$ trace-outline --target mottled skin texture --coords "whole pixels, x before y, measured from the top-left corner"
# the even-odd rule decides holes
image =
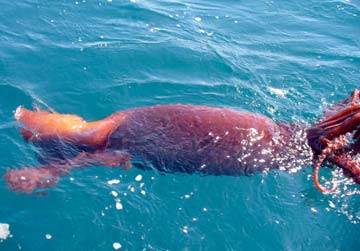
[[[199,173],[211,175],[243,175],[269,169],[285,167],[292,160],[310,157],[304,153],[308,142],[314,155],[318,160],[315,165],[314,180],[316,187],[323,192],[328,191],[317,182],[317,173],[322,161],[327,160],[343,168],[348,176],[359,182],[360,170],[357,163],[351,160],[351,156],[358,153],[358,127],[360,120],[359,92],[355,90],[349,97],[327,111],[323,120],[306,129],[302,126],[288,124],[276,123],[264,116],[248,112],[212,107],[188,105],[171,105],[143,107],[119,112],[101,120],[93,122],[85,122],[81,117],[38,110],[33,111],[20,107],[16,110],[15,118],[22,126],[21,132],[25,140],[32,143],[41,149],[39,157],[40,166],[20,169],[9,169],[4,176],[10,187],[19,192],[32,193],[35,189],[53,186],[58,182],[58,177],[65,175],[74,167],[101,166],[130,168],[134,166],[144,169],[153,168],[166,172],[174,172]],[[353,133],[353,143],[349,144],[344,133]]]
[[[239,175],[251,173],[268,167],[272,168],[276,166],[271,161],[273,155],[281,150],[281,134],[279,126],[267,117],[250,113],[202,106],[182,105],[170,105],[168,106],[154,106],[134,109],[119,114],[119,116],[126,116],[126,120],[109,136],[107,149],[121,149],[163,171],[177,171],[190,173],[199,172],[215,175]]]

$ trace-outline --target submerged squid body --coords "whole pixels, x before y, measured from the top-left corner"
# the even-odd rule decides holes
[[[22,127],[21,131],[25,140],[40,148],[39,155],[40,166],[20,169],[9,169],[4,176],[10,187],[17,191],[30,193],[37,188],[49,187],[57,183],[59,177],[65,175],[74,167],[97,166],[122,167],[127,170],[133,166],[144,169],[155,168],[165,172],[201,173],[211,175],[246,175],[266,169],[285,168],[295,159],[303,161],[310,159],[313,153],[318,156],[317,169],[326,158],[348,171],[349,176],[354,176],[359,168],[349,158],[349,152],[355,153],[357,148],[347,143],[346,138],[341,141],[338,137],[348,132],[356,131],[358,122],[355,118],[359,109],[352,106],[359,106],[353,99],[359,94],[355,91],[351,96],[329,110],[325,115],[325,120],[309,128],[292,124],[276,123],[264,116],[247,112],[228,109],[189,105],[170,105],[143,107],[118,112],[104,119],[88,123],[78,116],[45,111],[38,109],[31,111],[19,106],[15,113],[15,117]],[[317,184],[318,189],[325,191],[321,185]]]

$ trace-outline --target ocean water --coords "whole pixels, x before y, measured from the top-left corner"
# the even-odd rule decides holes
[[[22,140],[14,122],[13,113],[17,106],[37,104],[45,108],[52,108],[59,112],[79,114],[89,121],[102,118],[118,110],[157,104],[184,103],[223,107],[263,114],[277,121],[311,124],[321,117],[326,108],[345,97],[360,84],[360,0],[297,1],[293,0],[263,1],[120,0],[38,1],[33,0],[11,1],[0,1],[0,176],[9,168],[37,165],[33,147]],[[10,236],[0,242],[0,250],[113,250],[116,243],[124,250],[360,250],[360,191],[358,186],[345,179],[339,171],[323,168],[320,175],[329,180],[334,176],[341,181],[340,193],[329,195],[320,194],[313,186],[310,166],[305,166],[296,172],[273,171],[244,177],[219,177],[181,174],[164,174],[154,171],[142,171],[135,168],[125,171],[103,167],[94,167],[75,171],[63,178],[56,187],[46,190],[44,196],[18,194],[7,188],[4,180],[0,178],[0,223],[9,224]],[[108,184],[113,180],[120,180],[119,184]]]

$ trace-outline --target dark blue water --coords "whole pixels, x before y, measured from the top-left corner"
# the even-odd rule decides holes
[[[15,127],[13,113],[18,105],[50,107],[59,112],[79,114],[89,121],[102,118],[118,110],[154,104],[187,103],[231,108],[264,114],[277,121],[311,124],[321,117],[326,107],[342,99],[360,84],[360,4],[359,0],[337,1],[162,1],[147,0],[79,1],[0,1],[0,176],[8,168],[37,165],[34,148],[23,141]],[[296,173],[277,171],[246,177],[202,177],[198,175],[164,174],[153,171],[145,172],[134,168],[127,171],[98,167],[75,171],[62,179],[59,185],[46,191],[46,196],[16,194],[5,186],[4,179],[0,180],[0,223],[9,223],[11,236],[0,242],[0,250],[113,250],[113,243],[119,243],[124,250],[359,250],[360,190],[339,172],[329,169],[322,170],[320,174],[328,180],[334,175],[341,183],[339,193],[331,195],[320,194],[311,183],[311,166],[304,166]],[[139,173],[143,176],[141,182],[134,179]],[[120,180],[119,184],[107,184],[114,179]],[[116,210],[116,201],[122,205],[122,210]],[[118,193],[117,199],[112,194],[112,190]]]

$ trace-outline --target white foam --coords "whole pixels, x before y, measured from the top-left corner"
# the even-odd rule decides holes
[[[117,204],[115,205],[117,210],[122,210],[123,208],[123,206],[119,201],[115,203]]]
[[[194,20],[198,22],[201,22],[202,19],[199,17],[195,17]]]
[[[280,89],[271,87],[267,87],[271,94],[281,97],[285,97],[285,96],[288,92],[288,90]]]
[[[0,240],[4,240],[7,239],[7,238],[10,234],[10,229],[9,231],[10,225],[5,223],[0,223]]]
[[[160,31],[160,28],[156,27],[152,28],[150,28],[150,32],[155,32]]]
[[[317,213],[318,212],[316,208],[313,207],[309,209],[314,213]]]
[[[131,192],[135,192],[135,188],[130,185],[129,184],[128,188]]]
[[[120,180],[116,179],[112,179],[114,180],[110,180],[106,182],[110,185],[119,184],[120,182]]]
[[[113,248],[116,250],[120,249],[122,246],[120,243],[116,242],[113,243]]]
[[[136,176],[135,179],[138,183],[139,182],[142,180],[142,175],[140,174]]]
[[[330,201],[327,202],[329,202],[329,206],[332,208],[336,208],[336,204],[335,206],[334,202]]]

